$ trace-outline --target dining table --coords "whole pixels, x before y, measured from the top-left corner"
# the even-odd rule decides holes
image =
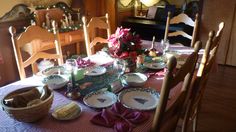
[[[64,95],[63,92],[56,90],[53,91],[54,95],[53,102],[47,116],[37,121],[32,123],[28,123],[20,122],[12,118],[2,109],[0,111],[0,131],[3,132],[52,132],[83,132],[111,132],[115,130],[113,128],[96,125],[91,122],[91,119],[101,111],[100,109],[95,109],[88,106],[80,100],[72,100]],[[71,101],[75,101],[82,109],[82,111],[79,117],[75,119],[66,121],[56,120],[58,119],[53,118],[52,113],[57,107],[71,102]],[[25,87],[32,86],[41,86],[45,85],[42,82],[43,77],[34,75],[34,76],[21,80],[15,82],[2,87],[0,87],[0,100],[4,99],[4,96],[12,91]],[[148,79],[143,88],[147,88],[157,90],[155,91],[161,92],[161,89],[164,76],[165,75],[163,70],[159,70],[154,72],[156,73],[148,77]],[[144,122],[140,124],[134,126],[132,131],[137,132],[146,132],[150,130],[155,112],[155,110],[149,110],[147,111],[143,111],[149,114],[149,118]],[[102,65],[111,63],[115,60],[108,55],[102,52],[98,52],[98,53],[88,57],[89,59],[97,65]],[[170,50],[174,51],[180,55],[187,55],[194,51],[192,48],[178,45],[171,45]],[[168,105],[169,107],[173,103],[180,92],[182,84],[180,82],[175,88],[171,90],[169,98]],[[150,48],[152,42],[148,41],[143,41],[144,48]]]

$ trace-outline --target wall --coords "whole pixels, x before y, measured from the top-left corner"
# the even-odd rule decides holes
[[[225,64],[227,52],[229,47],[231,32],[232,25],[234,13],[234,9],[236,2],[235,0],[204,0],[203,5],[202,17],[200,29],[200,38],[203,42],[204,45],[206,41],[207,40],[209,31],[212,30],[218,30],[218,24],[223,21],[224,23],[225,21],[225,26],[221,41],[218,53],[218,60],[217,60],[219,64]]]

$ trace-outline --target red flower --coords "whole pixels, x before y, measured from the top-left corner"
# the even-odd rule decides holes
[[[119,57],[119,58],[124,59],[129,57],[129,54],[126,50],[126,52],[122,52],[122,53]]]
[[[137,57],[137,52],[135,51],[133,51],[129,53],[129,55],[133,62],[134,60],[134,63]]]
[[[135,56],[137,56],[137,50],[138,52],[140,51],[142,47],[141,46],[141,40],[139,36],[134,33],[131,32],[130,29],[126,28],[118,27],[114,35],[113,33],[108,39],[109,44],[110,48],[109,50],[112,56],[115,57],[122,58],[126,58],[130,56],[130,52],[132,57],[133,56],[135,52]]]

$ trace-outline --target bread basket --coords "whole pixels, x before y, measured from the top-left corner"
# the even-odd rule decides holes
[[[12,92],[11,92],[4,97],[1,101],[1,105],[3,110],[11,117],[21,122],[34,122],[42,118],[47,115],[48,115],[49,110],[51,107],[53,100],[53,95],[54,97],[52,90],[48,89],[47,86],[44,86],[40,92],[42,95],[42,92],[44,92],[44,96],[46,93],[46,96],[43,97],[45,98],[38,103],[34,105],[25,107],[20,107],[14,108],[16,107],[10,107],[6,105],[4,100],[8,97],[14,94],[15,94],[27,91],[36,87],[27,87],[16,90]],[[38,88],[37,86],[36,88]]]

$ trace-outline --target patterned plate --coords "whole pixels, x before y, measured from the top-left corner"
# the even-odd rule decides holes
[[[90,107],[97,108],[103,108],[108,107],[117,102],[117,97],[114,93],[107,91],[99,91],[97,92],[93,92],[87,95],[83,98],[83,102]]]
[[[65,74],[65,70],[66,71],[64,67],[62,66],[55,66],[48,68],[42,71],[42,74],[46,76],[47,76],[55,74]]]
[[[105,73],[106,73],[106,68],[105,67],[97,66],[95,67],[94,67],[87,69],[87,70],[85,74],[89,76],[96,76],[101,75]]]
[[[158,70],[162,69],[166,67],[166,64],[163,62],[153,62],[151,63],[144,63],[144,66],[150,69]]]
[[[125,107],[133,109],[142,110],[150,110],[155,109],[158,104],[159,100],[159,96],[160,96],[158,92],[152,89],[146,88],[131,88],[129,89],[124,90],[119,94],[118,98],[119,100]]]
[[[64,87],[68,82],[69,81],[60,75],[56,75],[52,74],[54,75],[50,75],[44,78],[42,81],[44,84],[49,85],[47,86],[51,89],[59,89]]]

